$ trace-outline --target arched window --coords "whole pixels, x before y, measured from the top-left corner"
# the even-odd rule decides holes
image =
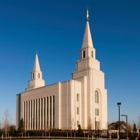
[[[95,91],[95,103],[99,103],[99,95],[98,91]]]

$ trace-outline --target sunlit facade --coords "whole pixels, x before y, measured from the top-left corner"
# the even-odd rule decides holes
[[[80,50],[80,59],[76,62],[75,66],[76,66],[75,70],[72,74],[71,79],[63,82],[60,82],[49,85],[45,85],[45,81],[42,78],[42,73],[40,67],[38,58],[38,54],[36,54],[35,59],[33,70],[31,73],[31,78],[28,83],[28,87],[22,92],[16,95],[16,128],[18,128],[19,122],[22,117],[25,123],[25,130],[46,130],[55,128],[60,129],[78,129],[78,125],[80,124],[82,129],[87,129],[90,124],[92,129],[107,129],[107,91],[105,88],[104,73],[100,69],[100,62],[96,59],[95,55],[96,55],[95,49],[93,45],[90,30],[88,18],[87,18],[85,31],[82,46]]]

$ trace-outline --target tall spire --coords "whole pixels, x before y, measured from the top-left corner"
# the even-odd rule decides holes
[[[89,23],[89,11],[87,8],[86,13],[86,24],[84,36],[82,45],[82,49],[88,47],[93,47],[93,44],[90,30]]]
[[[38,58],[38,54],[36,51],[35,59],[34,63],[33,70],[31,73],[31,78],[28,82],[28,88],[25,89],[28,90],[29,90],[44,86],[45,86],[45,82],[42,78],[42,72],[41,72]]]
[[[35,72],[36,71],[40,71],[40,67],[38,58],[38,54],[36,50],[36,54],[34,64],[33,71]]]

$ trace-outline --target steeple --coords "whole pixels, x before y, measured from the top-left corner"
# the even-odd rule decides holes
[[[34,64],[33,71],[40,71],[40,67],[38,57],[38,53],[36,51],[36,54]]]
[[[45,82],[42,78],[42,73],[40,69],[39,61],[38,57],[38,53],[36,51],[35,59],[34,63],[33,70],[31,73],[31,80],[28,81],[28,88],[25,89],[28,90],[29,90],[40,87],[45,86]]]
[[[76,68],[75,72],[72,73],[72,79],[77,79],[83,77],[81,76],[86,76],[90,74],[91,74],[92,69],[93,70],[100,70],[100,64],[98,60],[97,61],[95,54],[96,56],[96,51],[93,45],[90,29],[89,22],[89,11],[87,8],[86,13],[86,25],[83,39],[82,46],[80,50],[80,61],[79,59],[76,63]]]
[[[92,39],[90,30],[89,21],[89,12],[87,8],[86,15],[86,24],[84,36],[82,46],[82,48],[91,47],[93,47]]]
[[[83,39],[81,51],[80,49],[80,57],[81,59],[90,58],[95,58],[95,47],[94,49],[93,44],[90,30],[89,21],[89,11],[87,8],[86,13],[86,25]]]

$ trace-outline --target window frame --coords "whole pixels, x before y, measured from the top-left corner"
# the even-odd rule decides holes
[[[79,94],[77,94],[77,103],[79,100]]]
[[[95,108],[95,115],[98,116],[99,116],[99,109],[97,108]]]
[[[91,56],[93,59],[93,51],[91,51]]]
[[[84,49],[83,54],[83,58],[85,58],[86,57],[86,53]]]
[[[99,93],[96,89],[95,94],[95,103],[99,103]]]
[[[77,107],[77,115],[79,115],[79,107]]]

